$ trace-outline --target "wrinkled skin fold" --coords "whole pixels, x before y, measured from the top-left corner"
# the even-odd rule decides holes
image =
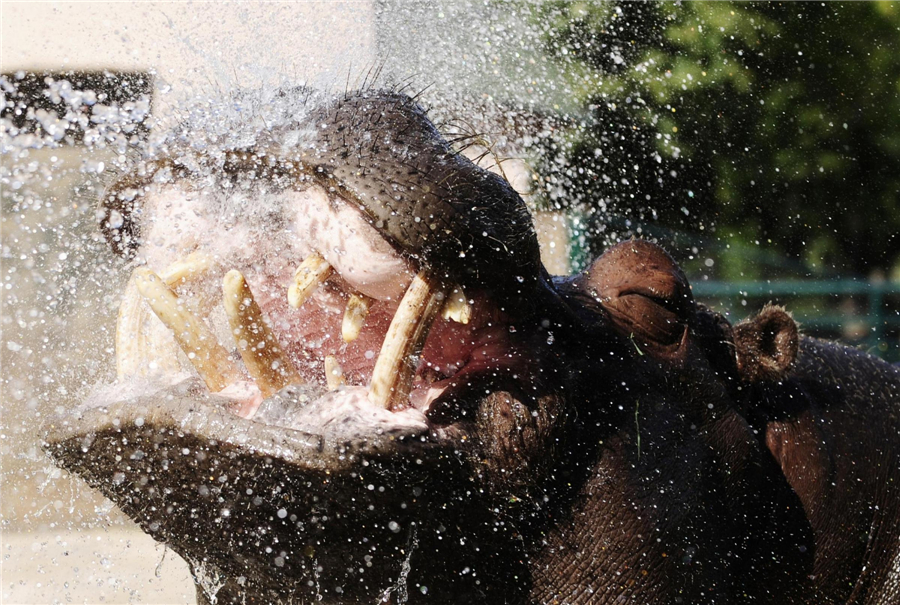
[[[413,100],[394,92],[360,91],[333,99],[305,98],[291,118],[246,147],[199,151],[176,143],[112,185],[104,199],[106,237],[136,268],[119,312],[116,380],[45,426],[45,449],[54,460],[111,499],[145,531],[186,558],[195,573],[199,602],[214,603],[889,603],[898,596],[898,370],[865,355],[799,336],[791,316],[775,306],[736,326],[694,301],[685,276],[665,251],[646,241],[615,245],[578,276],[551,278],[540,264],[536,236],[524,202],[506,182],[454,152]]]

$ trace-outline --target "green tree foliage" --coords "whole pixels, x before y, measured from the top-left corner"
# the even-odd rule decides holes
[[[583,2],[563,0],[540,4],[534,15],[545,29],[545,49],[562,65],[588,116],[575,123],[544,166],[549,197],[557,203],[574,203],[601,222],[611,213],[714,239],[734,250],[777,249],[794,265],[812,273],[867,273],[876,268],[889,271],[900,262],[900,3],[726,2]],[[741,253],[728,255],[721,277],[759,277],[774,270],[749,262]]]

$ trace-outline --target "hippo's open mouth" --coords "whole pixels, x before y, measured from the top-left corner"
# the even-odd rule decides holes
[[[159,154],[113,185],[104,201],[104,230],[115,249],[133,251],[134,267],[119,309],[116,350],[118,379],[71,412],[49,420],[46,448],[55,460],[105,494],[145,530],[191,563],[201,603],[537,603],[761,601],[783,592],[793,602],[792,586],[810,573],[805,558],[780,558],[806,544],[800,504],[737,410],[737,359],[758,358],[775,339],[767,326],[752,328],[747,354],[735,355],[732,326],[694,303],[686,277],[666,252],[649,242],[626,242],[612,248],[578,276],[552,281],[540,265],[536,236],[523,201],[506,182],[453,152],[412,99],[401,95],[368,91],[317,104],[244,145],[196,146],[194,133],[159,144]],[[796,355],[796,325],[781,311],[783,332]]]
[[[267,147],[226,151],[217,159],[208,151],[155,161],[113,186],[105,202],[110,215],[104,225],[117,248],[128,236],[137,249],[137,264],[120,306],[116,344],[118,383],[90,400],[85,407],[96,407],[166,388],[192,368],[215,398],[204,397],[247,421],[301,431],[340,443],[385,435],[431,441],[449,437],[448,416],[461,421],[467,412],[442,404],[439,424],[434,404],[478,375],[512,371],[519,362],[510,339],[509,282],[522,291],[536,279],[535,254],[519,254],[535,237],[521,199],[504,182],[451,151],[414,103],[399,95],[370,93],[349,96],[306,113],[293,131],[267,134]]]
[[[335,444],[363,446],[368,440],[410,440],[422,444],[450,438],[451,424],[430,422],[431,405],[461,385],[468,387],[478,374],[508,371],[518,363],[509,340],[510,322],[484,292],[468,293],[437,267],[417,268],[415,261],[401,255],[351,202],[310,183],[303,189],[271,193],[281,216],[268,217],[288,233],[270,237],[265,224],[226,226],[224,236],[212,224],[223,193],[204,194],[169,185],[145,199],[144,210],[168,217],[150,230],[142,257],[149,264],[169,264],[158,272],[144,266],[135,270],[121,304],[117,329],[118,383],[91,398],[86,407],[104,406],[128,393],[146,396],[179,380],[193,367],[211,397],[202,395],[203,405],[220,406],[245,421],[305,432]],[[185,245],[173,246],[172,219],[189,215],[202,222],[191,229],[191,251],[185,258],[168,259]],[[196,380],[189,392],[204,395]],[[167,245],[154,247],[154,236]]]

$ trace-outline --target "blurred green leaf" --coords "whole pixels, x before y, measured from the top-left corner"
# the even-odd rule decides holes
[[[732,232],[743,243],[727,248],[725,254],[745,255],[716,265],[720,274],[748,273],[747,246],[781,251],[791,272],[804,263],[808,273],[867,273],[878,268],[889,272],[900,257],[900,6],[893,2],[841,3],[699,2],[575,2],[560,0],[531,5],[535,20],[545,25],[544,47],[571,80],[570,87],[579,98],[589,118],[574,123],[563,145],[549,153],[542,172],[553,177],[556,205],[572,204],[599,225],[598,211],[650,222],[681,233],[709,225],[703,236]],[[599,248],[610,231],[596,228],[586,244]],[[754,270],[762,276],[780,271],[770,265]]]

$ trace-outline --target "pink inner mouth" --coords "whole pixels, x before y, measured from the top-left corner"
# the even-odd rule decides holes
[[[398,307],[397,300],[374,301],[359,336],[350,343],[344,343],[341,334],[341,323],[349,295],[347,282],[335,274],[299,309],[290,308],[284,296],[277,295],[285,290],[285,286],[270,288],[263,286],[256,287],[252,278],[248,277],[258,301],[281,345],[294,362],[301,376],[308,383],[325,387],[325,356],[334,356],[342,369],[347,387],[364,387],[368,384],[389,325]],[[423,412],[448,389],[460,385],[474,373],[500,370],[514,365],[519,360],[510,344],[508,323],[483,294],[469,300],[474,310],[468,325],[438,318],[431,329],[419,359],[409,405]],[[257,394],[250,397],[239,387],[222,393],[240,397],[243,401],[237,413],[244,417],[251,418],[263,399]]]

